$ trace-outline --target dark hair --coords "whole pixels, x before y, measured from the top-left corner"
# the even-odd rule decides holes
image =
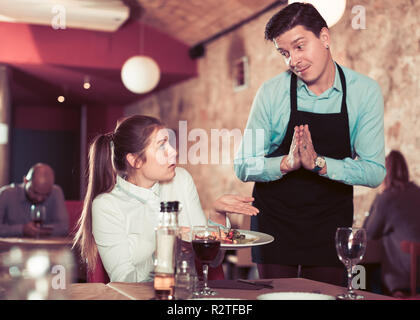
[[[323,27],[328,28],[326,21],[324,19],[313,5],[308,3],[298,3],[293,3],[287,6],[275,14],[269,21],[266,26],[265,33],[265,39],[271,41],[287,31],[301,24],[306,29],[313,32],[318,38]]]
[[[84,201],[82,213],[78,223],[78,229],[74,241],[74,246],[78,245],[81,251],[81,257],[88,263],[88,270],[94,270],[97,259],[97,247],[92,234],[92,202],[99,194],[110,192],[115,186],[117,173],[126,174],[130,172],[130,166],[126,158],[127,154],[132,153],[137,155],[137,159],[145,161],[145,151],[150,142],[150,137],[156,129],[163,127],[163,125],[158,119],[151,117],[139,115],[135,115],[124,119],[118,123],[114,131],[109,133],[96,136],[90,146],[89,154],[88,183],[86,195]]]
[[[409,183],[409,173],[407,164],[405,159],[401,152],[394,150],[393,149],[386,158],[385,162],[387,173],[385,179],[384,178],[385,189],[397,190],[401,191],[404,190]]]

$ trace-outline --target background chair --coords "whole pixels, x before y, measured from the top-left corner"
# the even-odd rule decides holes
[[[69,235],[73,237],[76,231],[77,223],[80,217],[83,207],[83,201],[79,201],[67,200],[66,202],[65,200],[65,205],[68,212],[69,222]]]
[[[94,270],[92,271],[87,270],[87,282],[92,283],[102,283],[106,284],[110,282],[110,280],[106,271],[103,265],[100,257],[98,253],[97,257],[96,266]]]
[[[69,223],[69,230],[68,237],[73,238],[76,232],[77,223],[80,217],[83,207],[83,201],[67,200],[66,199],[65,204],[68,213]],[[76,264],[76,268],[77,268],[76,272],[77,282],[82,283],[86,282],[86,264],[82,261],[79,250],[76,248],[72,250]]]
[[[99,255],[98,255],[95,270],[87,272],[87,282],[92,283],[102,283],[106,284],[110,282],[108,275],[103,265]],[[210,280],[223,280],[225,279],[223,270],[222,265],[215,267],[209,267],[209,271],[208,278]],[[197,273],[199,277],[202,277],[202,267],[201,263],[197,260],[195,260]]]
[[[420,295],[416,295],[417,279],[417,260],[420,255],[420,243],[418,242],[406,241],[402,241],[401,244],[401,249],[402,251],[410,254],[410,293],[411,297],[415,297],[416,299],[420,299]]]
[[[97,259],[96,266],[93,271],[87,271],[87,282],[94,283],[102,283],[106,284],[110,282],[108,275],[102,263],[102,262],[100,257],[98,253]],[[209,267],[208,280],[224,280],[225,278],[223,268],[221,263],[218,267]],[[202,265],[199,260],[195,259],[195,264],[198,276],[202,278]]]

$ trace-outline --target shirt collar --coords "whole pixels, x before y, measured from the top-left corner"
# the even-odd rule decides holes
[[[149,189],[137,186],[127,181],[123,178],[121,176],[117,175],[116,187],[121,189],[124,192],[130,196],[135,198],[141,202],[146,203],[151,200],[155,200],[160,198],[160,184],[156,183]]]
[[[334,82],[331,88],[339,92],[343,91],[342,90],[341,80],[339,74],[339,73],[336,62],[335,64],[335,77]],[[297,89],[300,90],[303,86],[309,93],[309,89],[304,81],[297,77]]]

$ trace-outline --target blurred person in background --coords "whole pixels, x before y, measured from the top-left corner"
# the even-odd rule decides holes
[[[28,237],[45,236],[66,236],[68,233],[68,214],[66,209],[64,195],[60,186],[54,184],[55,175],[53,170],[49,165],[42,163],[38,163],[31,167],[23,179],[23,183],[19,184],[14,183],[0,188],[0,237],[9,237],[24,236]],[[45,215],[43,225],[39,224],[32,220],[31,215],[31,205],[42,205],[45,209]]]
[[[384,249],[384,254],[381,264],[382,280],[388,293],[396,297],[401,297],[408,295],[410,286],[410,255],[402,251],[400,248],[401,241],[406,240],[411,241],[420,242],[420,188],[413,182],[409,180],[409,170],[405,159],[400,151],[392,150],[386,158],[386,167],[387,173],[382,186],[383,191],[377,195],[371,206],[370,213],[364,223],[365,230],[366,228],[368,240],[376,240],[381,239]],[[420,276],[417,276],[417,284],[419,290]],[[420,264],[418,264],[418,275],[420,272]]]

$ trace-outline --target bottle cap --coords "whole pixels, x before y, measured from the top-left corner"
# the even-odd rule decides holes
[[[180,203],[179,201],[168,201],[166,202],[161,202],[160,205],[160,211],[163,212],[177,212],[179,211]]]

